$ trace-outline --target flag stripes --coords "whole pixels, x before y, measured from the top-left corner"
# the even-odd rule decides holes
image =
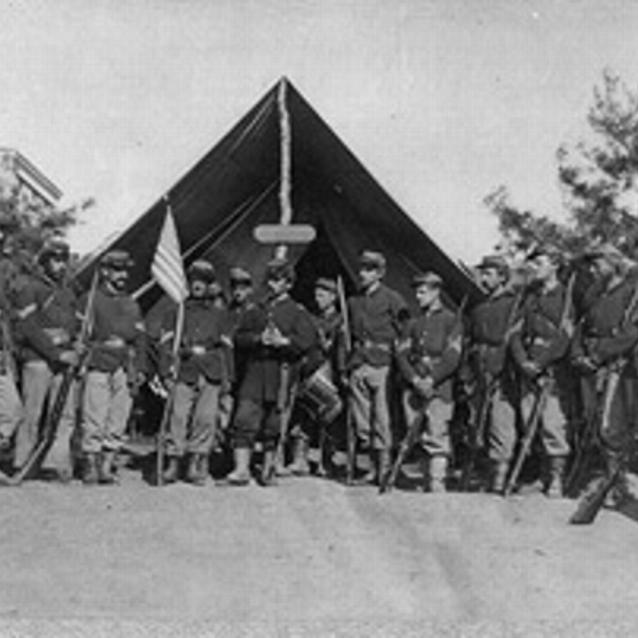
[[[153,277],[175,303],[182,303],[188,294],[187,284],[176,227],[170,207],[168,207],[165,219],[151,267],[151,272]]]

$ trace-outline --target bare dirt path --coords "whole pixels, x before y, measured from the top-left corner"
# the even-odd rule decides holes
[[[507,500],[485,494],[436,496],[396,491],[380,497],[373,488],[352,488],[319,479],[288,479],[275,489],[172,486],[161,489],[146,485],[130,471],[119,488],[89,488],[33,482],[0,492],[2,567],[0,574],[0,634],[20,631],[40,636],[55,627],[70,635],[81,635],[88,626],[92,635],[114,635],[116,627],[151,627],[149,635],[196,635],[200,629],[217,627],[213,635],[391,635],[423,635],[424,628],[466,628],[464,635],[514,635],[511,627],[541,627],[551,635],[588,635],[617,635],[638,625],[638,523],[625,515],[604,511],[593,527],[570,527],[565,522],[573,509],[573,501],[550,501],[539,495]],[[609,631],[594,633],[602,625]]]

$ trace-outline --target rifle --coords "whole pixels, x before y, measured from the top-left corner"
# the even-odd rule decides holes
[[[505,497],[509,496],[512,492],[516,484],[524,462],[528,455],[547,401],[549,394],[551,380],[545,379],[542,383],[538,392],[525,430],[525,434],[520,447],[513,469],[507,482],[503,493]]]
[[[354,473],[356,449],[356,438],[350,402],[346,401],[346,411],[345,409],[347,446],[346,455],[346,482],[348,485],[352,484],[354,477]],[[337,289],[338,297],[343,319],[342,327],[346,357],[350,355],[352,351],[352,342],[348,312],[343,281],[341,276],[337,276]]]
[[[400,444],[398,452],[390,471],[380,478],[379,489],[379,493],[382,494],[392,489],[397,480],[399,471],[405,460],[408,454],[417,441],[424,420],[426,416],[429,399],[427,399],[421,407],[421,418],[415,418],[408,428],[407,432]],[[453,334],[457,326],[462,320],[463,313],[467,302],[467,295],[462,301],[458,308],[454,324],[455,328],[451,333]],[[449,340],[447,346],[448,348],[453,340]]]
[[[479,453],[484,444],[484,437],[491,408],[495,393],[498,387],[499,379],[496,377],[488,379],[485,385],[485,391],[480,407],[474,435],[472,439],[469,452],[465,460],[461,475],[460,487],[462,491],[468,491],[470,482]],[[513,332],[515,319],[524,296],[525,289],[523,287],[514,299],[505,327],[503,344],[500,346],[506,349],[510,338]]]
[[[70,390],[75,379],[83,368],[87,352],[87,344],[93,325],[93,311],[98,279],[98,273],[97,268],[94,273],[87,299],[87,303],[76,345],[76,350],[80,353],[76,363],[67,367],[64,372],[60,386],[57,392],[51,409],[48,414],[40,440],[34,448],[23,465],[10,479],[10,486],[18,486],[34,471],[40,466],[46,453],[55,439],[59,422],[65,408]]]
[[[575,525],[583,525],[592,524],[603,505],[608,494],[614,487],[620,478],[625,465],[629,459],[635,443],[635,440],[625,451],[614,470],[611,474],[600,479],[598,483],[589,493],[585,493],[579,502],[575,511],[569,519],[569,523]]]

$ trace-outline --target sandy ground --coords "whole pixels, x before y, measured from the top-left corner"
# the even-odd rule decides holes
[[[282,480],[277,488],[192,487],[181,483],[160,489],[145,484],[136,473],[127,470],[119,487],[63,486],[36,481],[0,491],[2,566],[0,573],[0,635],[225,635],[329,635],[468,635],[638,635],[638,522],[618,512],[603,511],[592,527],[571,527],[565,523],[574,507],[574,501],[550,501],[538,494],[505,499],[485,494],[429,495],[398,490],[380,497],[373,487],[353,487],[315,478]]]

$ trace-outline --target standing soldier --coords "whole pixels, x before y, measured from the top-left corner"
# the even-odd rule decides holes
[[[191,295],[185,302],[183,331],[178,354],[180,359],[174,394],[173,407],[166,439],[167,464],[162,478],[169,484],[178,479],[181,460],[185,454],[189,455],[187,480],[196,485],[204,485],[209,473],[208,459],[215,439],[221,390],[229,381],[226,374],[231,353],[230,327],[226,311],[216,307],[207,294],[208,287],[214,279],[214,268],[208,261],[199,260],[192,263],[187,271]],[[176,309],[172,307],[165,317],[160,341],[165,351],[165,360],[170,361],[176,321]]]
[[[528,257],[534,270],[535,285],[526,297],[522,310],[522,320],[512,338],[512,352],[522,374],[523,395],[521,405],[524,419],[529,422],[534,402],[544,387],[546,398],[540,418],[540,438],[545,456],[545,473],[544,482],[549,498],[560,498],[563,492],[563,475],[570,448],[568,441],[568,421],[571,386],[571,369],[569,365],[569,346],[573,331],[570,293],[559,280],[560,255],[551,251],[538,249]]]
[[[111,484],[117,481],[114,464],[116,455],[121,447],[132,404],[132,391],[143,382],[146,372],[146,345],[145,330],[140,308],[135,300],[126,292],[129,268],[134,264],[126,251],[114,250],[105,254],[100,262],[100,282],[94,297],[91,322],[90,345],[82,402],[81,447],[84,457],[83,482],[90,485],[98,483]]]
[[[490,489],[498,494],[503,492],[509,467],[514,451],[517,437],[516,422],[519,397],[515,372],[510,360],[508,347],[522,291],[518,293],[508,284],[509,269],[505,261],[499,256],[487,256],[478,266],[482,284],[490,296],[474,308],[471,314],[471,346],[470,359],[477,386],[475,398],[479,404],[475,410],[475,428],[485,427],[485,432],[475,431],[475,445],[478,449],[484,445],[482,438],[487,432],[487,452],[491,467]]]
[[[584,372],[595,371],[599,393],[600,411],[600,421],[596,423],[602,444],[609,475],[620,469],[622,479],[616,482],[618,489],[611,494],[610,501],[616,502],[624,497],[626,487],[624,479],[625,454],[634,435],[636,412],[636,368],[635,351],[638,340],[638,276],[636,272],[628,270],[627,263],[623,255],[612,246],[604,245],[589,252],[594,273],[598,279],[586,295],[583,316],[574,341],[573,353],[575,365]]]
[[[337,379],[343,374],[345,367],[343,348],[339,347],[343,321],[342,316],[337,307],[337,282],[329,278],[320,278],[315,282],[314,293],[315,302],[318,312],[313,317],[317,331],[318,340],[308,357],[304,370],[306,378],[299,398],[301,402],[310,404],[316,423],[303,419],[296,429],[293,446],[293,463],[286,469],[295,475],[300,476],[307,475],[310,470],[308,460],[309,443],[312,438],[318,438],[319,446],[318,472],[323,473],[323,442],[325,438],[325,431],[342,411],[342,403],[336,384]]]
[[[2,245],[2,251],[0,255],[0,328],[1,332],[0,345],[0,452],[10,448],[13,436],[23,417],[23,406],[17,387],[17,371],[15,361],[16,352],[12,333],[14,321],[15,282],[17,277],[17,269],[10,257],[10,248],[4,234],[0,230],[0,241]]]
[[[67,274],[70,247],[60,240],[52,240],[43,247],[38,259],[39,268],[24,282],[16,296],[17,328],[22,348],[22,384],[25,408],[25,416],[18,429],[16,437],[15,466],[21,467],[28,459],[39,438],[39,427],[47,405],[52,406],[61,383],[65,367],[77,363],[77,355],[73,348],[73,341],[78,328],[76,296],[68,285]],[[63,483],[72,479],[71,438],[75,423],[75,389],[71,388],[59,422],[55,439],[43,464],[44,469],[54,469]]]
[[[427,489],[434,493],[446,491],[446,480],[451,449],[449,427],[453,411],[452,378],[461,361],[463,330],[463,319],[445,307],[440,298],[442,280],[435,272],[414,276],[413,284],[421,314],[409,322],[406,331],[406,337],[401,339],[397,348],[398,366],[407,385],[403,400],[408,429],[418,419],[423,422],[422,444],[427,456],[427,467],[424,477]]]
[[[245,356],[245,372],[238,391],[238,405],[233,424],[234,469],[227,477],[229,484],[244,485],[250,481],[250,463],[253,446],[258,435],[262,437],[264,456],[260,480],[263,485],[272,485],[274,478],[276,450],[281,431],[282,421],[290,407],[291,393],[300,359],[313,346],[315,339],[315,330],[308,312],[290,297],[289,292],[293,285],[294,273],[292,265],[284,259],[273,259],[267,266],[266,281],[268,293],[265,302],[247,308],[241,317],[235,336],[235,347],[240,356]]]
[[[364,251],[360,257],[359,275],[360,293],[348,300],[348,311],[351,322],[353,348],[348,365],[350,372],[349,380],[351,409],[359,445],[370,454],[371,468],[364,480],[373,483],[382,478],[389,468],[392,439],[389,403],[390,373],[395,344],[402,331],[402,324],[409,316],[407,305],[399,293],[386,286],[382,281],[385,274],[386,260],[380,252]]]

